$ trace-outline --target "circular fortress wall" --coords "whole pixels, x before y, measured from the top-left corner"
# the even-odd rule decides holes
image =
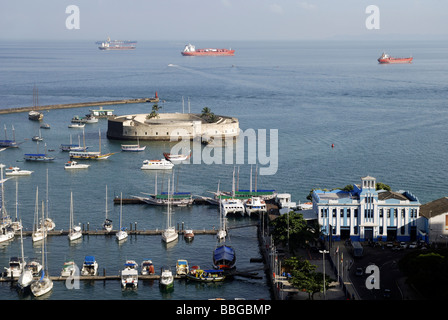
[[[201,137],[220,137],[225,138],[238,136],[239,132],[239,122],[237,118],[225,116],[220,116],[216,115],[216,121],[211,123],[201,118],[199,114],[163,113],[156,118],[147,119],[149,114],[139,114],[118,116],[108,120],[108,127],[107,136],[109,139],[130,140],[154,140],[167,141],[172,140],[171,136],[186,139],[193,139]]]

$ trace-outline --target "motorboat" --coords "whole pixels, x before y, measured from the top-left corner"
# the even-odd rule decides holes
[[[163,268],[162,266],[159,284],[162,289],[170,289],[174,287],[174,277],[171,270],[168,266],[164,266]]]
[[[170,161],[171,162],[180,162],[185,161],[189,159],[191,155],[191,151],[190,153],[186,155],[182,154],[178,154],[164,153],[163,154],[166,160]]]
[[[141,274],[144,275],[151,275],[155,273],[154,265],[153,264],[152,260],[150,260],[146,259],[148,260],[143,260],[143,262],[141,264]]]
[[[194,233],[193,229],[186,229],[184,232],[184,239],[187,241],[192,241],[194,238]]]
[[[86,276],[96,276],[98,272],[98,264],[96,261],[94,256],[86,256],[81,270],[81,275]]]
[[[158,160],[144,160],[141,169],[144,170],[169,170],[173,168],[174,166],[175,165],[171,162],[165,159],[162,159]]]
[[[5,170],[5,175],[8,176],[24,176],[31,175],[34,171],[27,170],[23,170],[18,167],[10,167],[6,169]]]
[[[70,123],[72,124],[68,125],[68,128],[83,128],[85,127],[85,123]]]
[[[138,264],[133,260],[126,260],[125,266],[123,270],[121,272],[121,283],[123,287],[133,287],[133,288],[137,287],[138,283],[138,272],[137,267],[138,269]]]
[[[42,264],[36,258],[32,258],[27,262],[25,266],[25,270],[29,270],[32,274],[32,276],[38,276],[40,273],[42,269]]]
[[[267,209],[265,201],[263,200],[259,197],[252,197],[248,199],[247,199],[245,203],[245,211],[248,216],[251,216],[251,214],[256,213],[266,213]]]
[[[69,161],[64,165],[64,169],[68,170],[69,169],[85,169],[89,167],[91,165],[85,164],[79,164],[78,162],[74,161]]]
[[[14,234],[15,236],[14,230],[8,226],[1,226],[0,229],[0,243],[8,241],[14,239]]]
[[[78,273],[79,275],[79,270],[74,260],[68,260],[70,261],[66,261],[63,266],[61,272],[61,276],[64,277],[71,277]]]
[[[185,276],[188,274],[189,270],[188,261],[184,259],[178,259],[176,265],[176,275],[179,276]]]
[[[17,279],[20,275],[22,272],[24,261],[17,257],[11,257],[9,261],[9,266],[7,267],[5,267],[5,277]]]

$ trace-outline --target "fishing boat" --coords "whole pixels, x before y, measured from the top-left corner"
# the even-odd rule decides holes
[[[102,154],[101,151],[101,133],[99,130],[99,150],[98,152],[80,151],[70,151],[69,155],[71,159],[82,160],[102,160],[107,159],[112,155],[115,153],[110,153]]]
[[[9,266],[5,268],[5,277],[17,279],[20,275],[24,266],[25,262],[19,258],[17,257],[11,257],[9,261]]]
[[[229,214],[239,214],[244,215],[245,209],[243,201],[241,199],[229,198],[225,198],[220,200],[220,205],[222,212],[223,216],[226,217],[228,213]]]
[[[174,164],[171,162],[165,159],[161,159],[159,160],[144,160],[141,169],[144,170],[169,170],[173,168]]]
[[[120,209],[119,226],[119,230],[116,234],[116,239],[119,241],[121,241],[127,238],[128,237],[128,233],[126,231],[125,232],[126,228],[122,227],[122,195],[121,193],[120,202]]]
[[[137,144],[133,144],[121,145],[121,150],[125,152],[141,152],[145,150],[146,148],[146,146],[140,146],[139,141],[137,138]]]
[[[70,260],[65,262],[64,263],[61,272],[61,276],[64,277],[71,277],[75,275],[77,273],[79,273],[79,270],[74,260]]]
[[[194,238],[194,233],[192,229],[186,229],[184,232],[184,239],[187,241],[192,241]]]
[[[213,255],[213,264],[215,269],[221,269],[227,271],[235,268],[236,258],[235,252],[233,248],[230,246],[223,244],[221,245],[220,245],[214,250]]]
[[[257,213],[266,213],[267,211],[266,202],[259,197],[252,197],[248,199],[247,199],[245,203],[245,210],[246,214],[250,217],[252,214]]]
[[[103,229],[109,232],[111,232],[113,228],[112,220],[108,218],[108,189],[106,184],[105,206],[105,220],[103,223]]]
[[[165,158],[165,159],[171,162],[181,162],[189,159],[191,155],[191,152],[188,152],[190,153],[186,155],[182,154],[176,155],[178,154],[164,153],[163,154]]]
[[[169,243],[174,241],[178,239],[178,234],[174,226],[171,225],[171,206],[168,199],[167,212],[167,217],[166,228],[162,233],[162,239],[165,243]],[[170,190],[170,180],[168,180],[168,190]],[[169,193],[168,196],[169,198]]]
[[[30,175],[35,171],[23,170],[22,170],[18,167],[10,167],[5,170],[5,175],[8,176],[25,176]]]
[[[82,236],[82,231],[80,226],[79,225],[77,226],[74,225],[74,219],[73,200],[73,195],[71,191],[70,210],[70,221],[68,237],[69,241],[74,241],[81,238]]]
[[[68,161],[68,162],[64,164],[64,169],[68,170],[75,169],[85,169],[89,168],[90,165],[86,164],[81,164],[75,161]]]
[[[125,264],[125,268],[121,271],[121,281],[122,287],[130,287],[134,288],[138,286],[138,269],[137,271],[138,264],[133,260],[127,260]]]
[[[185,276],[188,274],[189,270],[188,261],[184,259],[178,259],[176,265],[176,275],[179,276]]]
[[[398,64],[411,63],[413,59],[413,57],[402,58],[398,58],[392,57],[388,54],[384,52],[383,52],[379,59],[378,57],[378,62],[381,64]]]
[[[81,275],[86,276],[96,276],[98,273],[98,264],[96,261],[94,256],[85,256],[85,261],[84,259],[83,265],[81,271]]]
[[[195,281],[204,282],[219,282],[224,281],[226,277],[224,273],[224,270],[208,269],[205,270],[198,267],[193,268],[193,266],[191,271],[186,275],[187,279]]]
[[[153,264],[152,260],[150,260],[146,259],[145,261],[144,259],[141,265],[141,274],[144,275],[151,275],[155,273],[154,265]]]
[[[46,236],[44,236],[42,243],[42,266],[40,279],[32,282],[30,286],[31,291],[34,296],[38,297],[48,293],[53,289],[53,282],[50,278],[48,273],[48,269],[46,243]],[[41,227],[44,231],[45,229],[43,223]]]
[[[161,273],[159,282],[159,286],[163,289],[172,289],[174,286],[174,277],[171,270],[168,266],[165,266],[161,268]]]
[[[190,44],[187,44],[181,54],[184,56],[233,56],[235,51],[236,50],[228,49],[206,48],[202,49],[196,49],[194,45]]]
[[[12,140],[8,139],[6,125],[4,125],[5,134],[5,138],[4,140],[0,140],[0,147],[5,148],[17,148],[18,146],[18,145],[15,140],[15,133],[14,126],[12,126],[13,135],[13,139]]]

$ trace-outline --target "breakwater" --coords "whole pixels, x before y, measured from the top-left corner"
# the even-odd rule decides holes
[[[28,112],[32,110],[40,111],[60,109],[76,108],[87,107],[99,106],[116,105],[124,104],[147,103],[155,103],[159,101],[158,96],[153,98],[139,98],[129,99],[115,100],[103,101],[87,102],[79,103],[59,104],[38,106],[22,107],[12,108],[0,109],[0,114],[19,113],[24,112]]]

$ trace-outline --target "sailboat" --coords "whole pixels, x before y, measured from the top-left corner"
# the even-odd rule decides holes
[[[24,154],[24,160],[29,161],[44,162],[48,162],[56,160],[54,159],[56,158],[47,155],[46,150],[46,143],[45,146],[45,153],[39,153],[39,141],[37,141],[37,153],[33,154]]]
[[[122,144],[121,146],[121,150],[125,152],[140,152],[145,150],[146,146],[140,146],[138,137],[137,139],[137,144],[130,144],[126,145]]]
[[[74,221],[73,202],[73,196],[71,191],[70,215],[70,224],[68,238],[71,242],[72,241],[76,240],[82,237],[82,233],[81,228],[78,224],[78,226],[74,226]]]
[[[16,179],[16,215],[15,219],[10,225],[14,232],[21,230],[23,226],[22,225],[21,220],[18,220],[18,182]]]
[[[44,225],[47,231],[51,231],[54,230],[55,226],[55,224],[53,220],[49,217],[49,194],[48,189],[49,185],[48,172],[48,168],[46,171],[46,216],[45,220]]]
[[[4,140],[0,140],[0,147],[17,148],[18,148],[18,145],[15,140],[15,133],[14,126],[12,126],[13,136],[13,140],[9,140],[7,136],[6,125],[4,125],[5,134],[5,138]]]
[[[220,229],[218,232],[218,240],[223,240],[223,243],[217,246],[213,252],[213,262],[214,268],[222,270],[227,271],[234,269],[235,267],[236,258],[234,249],[232,247],[225,244],[225,240],[227,233],[225,225],[225,220],[226,218],[222,216],[221,207],[220,205]]]
[[[28,116],[29,120],[37,121],[41,121],[43,118],[43,114],[34,109],[30,111],[29,110]],[[38,105],[38,90],[35,85],[33,89],[33,108],[36,108]]]
[[[113,228],[112,219],[111,221],[108,217],[108,205],[107,188],[107,184],[106,187],[106,194],[105,198],[106,200],[105,215],[105,220],[103,224],[103,229],[109,232],[111,232]]]
[[[40,279],[35,281],[31,283],[30,287],[32,292],[34,296],[38,297],[43,295],[49,292],[53,289],[53,282],[50,278],[48,274],[48,268],[46,256],[47,256],[46,251],[46,232],[43,221],[44,221],[44,215],[42,212],[42,219],[41,228],[45,234],[43,238],[42,245],[42,266],[41,275]]]
[[[1,171],[1,181],[0,179],[1,187],[1,199],[0,203],[1,207],[0,234],[0,243],[3,242],[11,240],[14,238],[14,230],[11,226],[12,220],[11,222],[11,217],[9,217],[6,211],[5,203],[4,198],[4,182],[8,180],[7,179],[3,179],[3,166],[4,168],[3,164],[0,169]]]
[[[69,155],[71,159],[86,160],[101,160],[109,158],[110,156],[114,154],[115,153],[110,153],[102,154],[101,151],[101,132],[99,129],[99,150],[98,152],[80,151],[70,151]],[[85,144],[84,142],[84,146],[85,148]]]
[[[226,238],[227,234],[226,225],[226,218],[223,214],[221,205],[219,205],[219,221],[220,225],[218,230],[217,235],[218,240],[222,240]]]
[[[166,229],[163,231],[162,236],[162,240],[167,243],[173,242],[174,241],[178,239],[178,234],[176,231],[174,226],[171,226],[171,205],[169,200],[168,198],[167,213],[167,220]],[[168,197],[169,199],[170,191],[170,180],[168,180]]]
[[[85,151],[89,148],[85,146],[81,146],[80,140],[80,136],[78,134],[78,144],[73,144],[72,141],[72,135],[70,135],[70,144],[61,144],[60,147],[61,151]],[[84,130],[83,132],[83,138],[84,136]]]
[[[121,193],[120,202],[120,216],[119,223],[120,227],[118,232],[116,233],[116,237],[118,241],[121,241],[127,238],[128,236],[127,232],[126,232],[124,227],[122,227],[122,195]]]
[[[21,254],[22,266],[20,276],[19,276],[17,284],[19,289],[23,291],[29,287],[33,280],[33,273],[31,269],[26,267],[23,244],[23,233],[21,228],[20,230],[21,250]]]
[[[34,223],[34,227],[32,235],[32,241],[35,242],[43,240],[46,235],[45,228],[43,227],[44,223],[43,216],[42,219],[41,224],[41,228],[38,227],[38,219],[39,211],[38,213],[39,208],[38,201],[38,187],[36,187],[36,197],[35,208]]]

